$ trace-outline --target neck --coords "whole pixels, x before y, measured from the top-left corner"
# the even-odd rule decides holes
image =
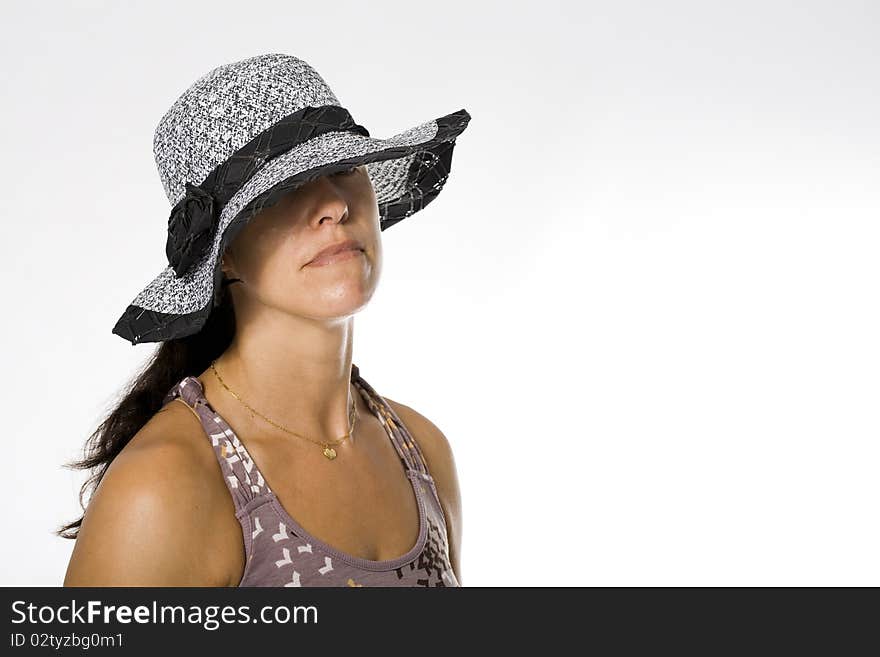
[[[225,385],[259,413],[290,430],[317,440],[334,440],[349,432],[351,399],[357,404],[359,395],[351,383],[351,364],[353,320],[350,316],[337,321],[313,320],[284,314],[283,318],[275,322],[268,318],[259,325],[249,324],[237,327],[235,339],[214,364]],[[226,390],[209,367],[200,378],[228,405],[239,406],[241,411],[249,416],[251,412]],[[257,416],[254,422],[272,434],[282,433]]]

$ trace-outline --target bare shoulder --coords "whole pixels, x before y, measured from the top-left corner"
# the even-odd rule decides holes
[[[213,455],[203,433],[200,441],[195,429],[202,430],[191,412],[178,402],[167,405],[150,420],[112,461],[88,504],[64,581],[64,586],[225,586],[229,578],[228,566],[205,556],[211,552],[204,537],[212,535],[217,526],[218,509],[234,515],[234,506],[220,476]]]
[[[462,506],[458,475],[452,446],[442,431],[430,420],[409,406],[383,396],[404,424],[417,443],[424,457],[431,475],[434,479],[448,525],[449,534],[450,558],[459,583],[461,583],[461,574],[459,558],[461,547],[462,521]]]
[[[408,406],[387,397],[383,397],[393,409],[404,423],[418,443],[424,455],[433,476],[437,467],[442,471],[454,466],[454,457],[450,442],[440,429],[428,418]],[[443,472],[437,472],[438,476]]]

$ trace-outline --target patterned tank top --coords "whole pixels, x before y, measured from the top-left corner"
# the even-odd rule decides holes
[[[226,485],[230,492],[243,533],[246,565],[238,587],[309,586],[333,587],[338,586],[460,586],[450,565],[445,518],[434,481],[429,472],[421,450],[390,405],[360,376],[358,368],[352,364],[352,382],[373,414],[380,420],[396,450],[417,501],[419,516],[419,533],[415,544],[404,554],[390,560],[370,560],[345,553],[311,535],[284,509],[239,438],[205,398],[202,383],[197,377],[187,376],[174,386],[164,398],[163,405],[175,401],[184,402],[198,418],[215,453]]]

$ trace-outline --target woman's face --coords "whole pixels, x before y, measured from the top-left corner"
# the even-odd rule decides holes
[[[232,293],[237,320],[246,319],[239,315],[257,311],[261,305],[312,319],[344,318],[354,313],[367,304],[377,285],[381,270],[382,252],[377,201],[365,164],[355,168],[310,181],[281,198],[277,203],[254,216],[238,234],[224,255],[223,268],[229,278],[238,277],[243,281],[227,288]],[[309,263],[316,254],[328,246],[349,239],[358,240],[364,251],[328,264]]]

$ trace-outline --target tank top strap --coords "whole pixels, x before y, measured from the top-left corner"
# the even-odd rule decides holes
[[[203,385],[197,377],[187,376],[169,390],[163,401],[163,405],[176,400],[183,403],[195,414],[211,444],[216,458],[220,466],[224,480],[232,496],[237,513],[242,512],[254,500],[265,496],[271,493],[267,483],[243,444],[225,420],[212,408],[204,395]]]
[[[380,420],[386,428],[406,470],[417,472],[426,478],[430,477],[425,459],[418,445],[413,439],[407,428],[387,401],[365,380],[361,376],[358,368],[352,364],[352,381],[356,386],[365,402],[371,410]]]

